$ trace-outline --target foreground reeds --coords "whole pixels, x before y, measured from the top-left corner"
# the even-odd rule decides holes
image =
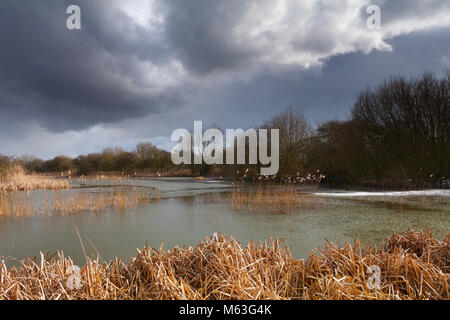
[[[299,260],[291,257],[289,250],[276,241],[258,245],[251,243],[244,248],[233,238],[215,235],[194,247],[173,249],[168,251],[146,247],[127,264],[118,259],[105,264],[87,257],[87,264],[81,268],[80,277],[74,279],[73,262],[61,253],[51,259],[41,254],[40,259],[29,259],[22,261],[20,267],[7,268],[3,261],[0,265],[0,299],[446,299],[450,298],[449,284],[450,276],[447,272],[449,267],[450,239],[449,234],[441,241],[433,237],[431,232],[411,232],[395,234],[387,240],[384,249],[378,250],[374,247],[363,248],[359,240],[340,248],[330,242],[313,252],[307,260]],[[376,264],[381,270],[380,289],[370,289],[368,285],[368,268]]]

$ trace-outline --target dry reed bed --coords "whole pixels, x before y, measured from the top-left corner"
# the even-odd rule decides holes
[[[387,242],[386,248],[378,250],[374,247],[363,248],[359,241],[341,248],[331,243],[326,243],[325,247],[315,250],[306,261],[292,258],[287,248],[274,241],[259,245],[251,243],[243,249],[235,239],[220,235],[206,239],[194,247],[173,249],[168,251],[146,247],[126,265],[119,259],[101,265],[97,260],[87,259],[87,263],[81,270],[80,288],[70,290],[67,284],[73,264],[70,258],[66,258],[60,253],[54,258],[42,257],[23,261],[20,267],[7,268],[3,261],[0,266],[0,299],[437,299],[449,299],[449,274],[444,271],[448,269],[449,235],[442,241],[434,238],[430,232],[410,232],[401,234],[394,234]],[[381,290],[370,290],[367,284],[367,267],[376,264],[381,268]]]
[[[48,216],[56,214],[61,215],[86,211],[92,213],[101,211],[108,208],[119,209],[130,209],[142,204],[149,203],[158,198],[153,197],[149,192],[142,191],[137,188],[128,188],[124,189],[120,189],[109,192],[105,192],[97,193],[85,191],[75,190],[71,192],[60,192],[54,191],[48,195],[41,201],[37,201],[27,194],[13,196],[8,197],[4,195],[0,195],[0,216],[6,216],[14,218],[41,216]]]
[[[75,212],[85,211],[94,212],[102,211],[108,208],[121,209],[121,210],[134,208],[138,205],[152,202],[154,198],[150,193],[142,191],[137,188],[121,189],[110,192],[97,193],[85,192],[78,192],[68,197],[62,196],[55,199],[53,207],[54,211],[67,214]]]
[[[36,176],[27,176],[22,179],[17,179],[13,181],[3,182],[5,183],[0,183],[0,192],[23,191],[29,191],[39,189],[48,189],[55,190],[68,189],[71,187],[69,181],[60,179],[49,179],[43,178]]]
[[[415,232],[399,233],[395,234],[386,241],[385,248],[386,252],[392,252],[396,248],[400,247],[424,259],[428,262],[438,266],[440,268],[446,273],[450,273],[450,234],[446,235],[443,241],[434,238],[432,230],[426,230],[422,232]]]
[[[65,179],[61,179],[47,178],[41,176],[35,175],[29,175],[25,173],[22,167],[18,165],[14,165],[7,170],[1,173],[0,178],[0,192],[23,191],[29,191],[37,189],[50,189],[54,190],[67,189],[71,187],[69,180]]]
[[[251,212],[260,212],[262,211],[274,213],[288,213],[292,210],[299,208],[315,208],[321,200],[313,195],[301,193],[294,188],[286,188],[288,187],[279,188],[271,186],[260,186],[255,190],[250,190],[238,187],[233,189],[234,190],[221,199],[229,202],[234,210],[243,210]]]

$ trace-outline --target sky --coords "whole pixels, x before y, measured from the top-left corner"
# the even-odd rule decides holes
[[[439,75],[450,66],[450,1],[442,0],[213,0],[1,0],[0,8],[0,153],[17,156],[31,154],[46,160],[61,154],[73,157],[117,146],[131,151],[140,141],[149,141],[168,151],[174,143],[170,141],[171,132],[178,128],[192,129],[194,120],[202,120],[206,126],[215,124],[224,129],[253,128],[290,106],[302,108],[309,122],[314,126],[329,120],[347,118],[359,92],[370,86],[375,86],[390,76],[412,76],[428,70]],[[66,25],[68,6],[74,4],[80,7],[81,30],[69,30]],[[378,5],[381,13],[380,29],[367,28],[367,20],[372,16],[366,9],[371,5]]]

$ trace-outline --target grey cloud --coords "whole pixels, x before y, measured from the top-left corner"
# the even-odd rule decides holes
[[[372,0],[371,3],[379,5],[382,11],[382,21],[385,23],[389,23],[407,18],[422,18],[442,12],[450,10],[450,2],[447,0],[378,0]],[[364,11],[362,14],[367,15]]]
[[[244,11],[246,1],[231,0],[226,2],[218,0],[212,0],[206,1],[198,0],[184,1],[180,0],[166,1],[162,0],[160,5],[165,13],[165,36],[170,43],[172,48],[179,56],[185,65],[193,71],[202,74],[209,73],[214,71],[240,67],[246,64],[257,53],[249,46],[237,45],[231,33],[233,26],[241,17]]]
[[[40,121],[48,130],[57,131],[85,128],[97,123],[119,121],[125,118],[134,118],[153,112],[160,112],[167,108],[179,105],[182,98],[178,93],[176,88],[157,93],[147,93],[145,88],[139,88],[142,76],[132,57],[137,52],[137,59],[164,62],[161,46],[156,44],[151,34],[134,24],[125,15],[112,11],[105,2],[77,1],[82,8],[82,31],[68,31],[65,27],[66,15],[65,11],[70,1],[31,1],[27,0],[15,1],[4,0],[0,4],[0,34],[5,44],[0,52],[1,112],[11,119],[31,118]]]
[[[392,0],[335,2],[331,1],[291,1],[279,3],[274,1],[212,0],[207,1],[197,0],[184,1],[180,0],[158,0],[159,6],[165,17],[164,35],[171,48],[189,69],[201,76],[219,71],[234,69],[244,72],[253,69],[267,70],[268,64],[274,66],[277,62],[282,69],[284,64],[295,68],[302,66],[307,68],[319,64],[335,55],[363,51],[367,53],[373,50],[386,50],[391,48],[385,43],[387,37],[392,37],[392,29],[385,27],[379,32],[371,32],[366,27],[367,14],[366,9],[369,4],[380,4],[382,8],[382,20],[384,24],[405,23],[405,29],[395,31],[395,36],[418,30],[424,26],[411,25],[410,17],[419,18],[429,21],[429,25],[434,26],[433,18],[442,12],[450,18],[450,2],[443,0]],[[360,8],[360,16],[352,14]],[[435,24],[442,25],[443,21]]]
[[[370,54],[358,53],[336,56],[327,61],[321,72],[313,71],[304,71],[300,73],[295,70],[289,70],[289,76],[279,77],[272,75],[261,76],[246,84],[237,83],[227,89],[220,99],[213,104],[217,107],[207,115],[212,122],[218,122],[226,127],[252,127],[268,119],[274,114],[282,111],[289,105],[304,108],[306,116],[313,124],[336,118],[345,119],[353,105],[359,92],[370,86],[376,86],[388,77],[397,75],[410,76],[430,70],[440,77],[447,66],[442,62],[442,57],[450,54],[450,43],[448,39],[450,32],[450,27],[443,30],[431,32],[420,32],[399,37],[391,41],[395,51],[389,52],[381,52],[375,51]]]

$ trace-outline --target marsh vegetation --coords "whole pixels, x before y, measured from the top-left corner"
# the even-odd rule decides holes
[[[46,178],[42,176],[34,174],[27,174],[19,162],[15,161],[8,157],[0,156],[0,192],[23,191],[28,191],[38,189],[66,189],[70,187],[69,181],[62,179],[54,179]]]
[[[154,249],[147,246],[127,263],[118,258],[108,263],[86,257],[86,263],[80,270],[77,288],[69,285],[74,270],[72,260],[60,253],[53,257],[41,255],[39,259],[27,259],[18,267],[9,268],[2,262],[0,266],[0,299],[52,299],[57,300],[90,299],[177,299],[188,300],[271,299],[406,299],[449,299],[450,234],[442,240],[436,239],[430,231],[420,232],[409,231],[405,233],[396,233],[387,239],[383,248],[365,247],[358,240],[341,248],[328,241],[324,247],[316,249],[305,261],[293,258],[288,249],[277,240],[258,244],[251,242],[244,247],[234,239],[221,235],[214,235],[193,247],[174,248],[167,251],[162,248]],[[371,289],[368,285],[368,268],[372,265],[378,265],[382,271],[379,289]]]

